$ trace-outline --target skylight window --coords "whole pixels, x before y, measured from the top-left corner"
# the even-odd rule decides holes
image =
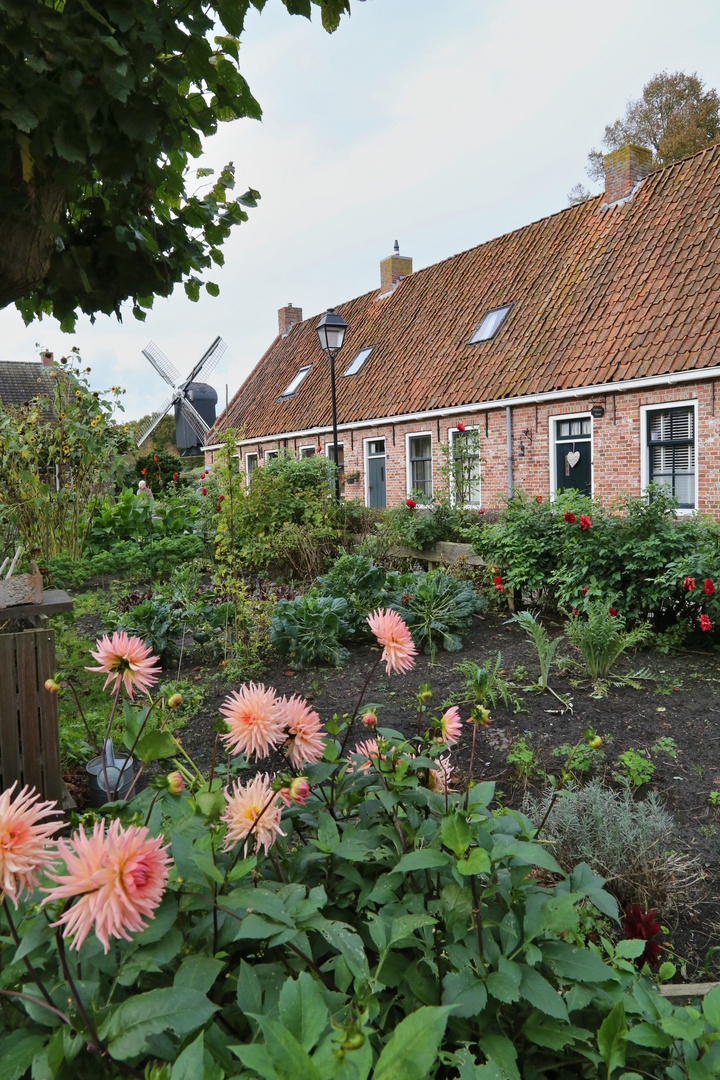
[[[293,379],[280,396],[281,399],[285,399],[294,396],[303,380],[311,369],[311,365],[306,365],[308,366],[301,367]]]
[[[360,350],[343,374],[343,376],[348,376],[357,374],[373,350],[373,346]]]
[[[473,334],[469,340],[469,343],[477,343],[483,341],[489,340],[494,337],[504,321],[512,305],[510,304],[491,310],[486,313]]]

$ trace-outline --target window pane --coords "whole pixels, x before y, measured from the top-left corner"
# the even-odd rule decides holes
[[[694,506],[695,495],[694,491],[695,483],[694,473],[684,473],[675,475],[674,492],[675,496],[680,504],[686,506]]]
[[[430,498],[432,494],[431,436],[418,436],[410,439],[410,473],[411,489],[419,493],[424,497]]]
[[[385,439],[373,441],[368,444],[368,453],[371,455],[381,455],[385,453]]]
[[[370,355],[372,351],[372,347],[360,350],[343,374],[344,376],[348,376],[356,374]]]
[[[560,430],[560,435],[561,437],[565,436],[566,437],[570,435],[570,424],[567,422],[563,422],[559,424]]]
[[[452,432],[451,436],[454,495],[455,500],[464,505],[480,505],[480,492],[481,468],[477,430],[471,430],[464,432]]]
[[[298,372],[290,383],[285,389],[280,396],[284,398],[285,397],[293,396],[301,383],[311,369],[310,365],[300,368]]]
[[[470,343],[474,343],[490,339],[497,332],[508,313],[511,305],[508,305],[486,313],[470,339]]]
[[[411,459],[429,459],[431,452],[431,436],[423,436],[421,437],[415,437],[410,440],[410,455]]]

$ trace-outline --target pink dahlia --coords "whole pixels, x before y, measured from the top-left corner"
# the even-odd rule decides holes
[[[131,940],[130,934],[143,930],[161,901],[168,874],[169,858],[160,838],[152,836],[146,827],[130,826],[124,830],[118,820],[112,821],[105,835],[105,820],[96,822],[91,837],[79,830],[68,842],[61,840],[58,845],[58,853],[65,863],[67,875],[48,875],[58,885],[48,890],[44,903],[76,897],[77,901],[52,925],[64,925],[63,937],[72,937],[71,946],[79,950],[92,928],[104,947],[105,954],[109,951],[111,937]]]
[[[279,791],[279,795],[287,807],[294,803],[304,805],[310,793],[310,787],[305,777],[295,777],[290,783],[289,787],[283,788]]]
[[[115,632],[111,638],[107,635],[96,641],[97,651],[91,651],[91,655],[99,662],[99,667],[86,667],[86,670],[103,672],[108,674],[103,690],[111,683],[116,685],[122,680],[131,699],[135,686],[144,694],[158,679],[158,674],[161,669],[158,658],[153,655],[151,649],[138,636],[129,636],[124,632]]]
[[[40,794],[26,786],[13,798],[17,782],[0,795],[0,893],[10,898],[16,908],[23,893],[37,885],[37,871],[50,868],[53,864],[54,856],[46,847],[56,831],[62,827],[62,821],[47,822],[42,819],[61,813],[54,802],[39,802]]]
[[[257,774],[249,784],[243,785],[238,782],[232,791],[226,790],[227,807],[221,820],[228,824],[223,849],[230,850],[238,842],[246,840],[245,851],[247,851],[249,835],[254,832],[256,852],[262,846],[267,854],[278,835],[285,835],[280,828],[281,820],[281,809],[278,803],[278,793],[272,791],[270,777],[266,774]]]
[[[261,758],[284,741],[286,716],[283,704],[272,688],[250,682],[228,696],[220,709],[230,728],[229,732],[221,736],[229,749],[234,753],[254,754]]]
[[[367,771],[377,760],[385,760],[385,755],[380,754],[376,739],[370,739],[357,743],[352,752],[352,755],[358,755],[363,759],[356,767],[361,771]],[[350,765],[347,772],[353,772],[355,766]]]
[[[377,715],[372,711],[367,711],[362,715],[361,720],[364,726],[371,728],[375,728],[377,725]]]
[[[379,642],[384,647],[381,659],[386,662],[386,669],[388,673],[394,671],[401,673],[409,671],[414,665],[417,651],[407,626],[398,613],[390,609],[379,609],[368,616],[367,623]]]
[[[318,713],[311,710],[306,701],[296,695],[288,699],[284,696],[280,701],[284,711],[288,734],[285,750],[292,765],[296,768],[300,768],[305,764],[313,764],[319,761],[323,755],[325,744],[322,734],[321,722]]]
[[[449,745],[451,745],[459,740],[462,730],[462,725],[458,708],[454,705],[444,713],[441,719],[440,723],[443,740]]]
[[[431,791],[440,794],[444,794],[452,790],[451,786],[453,769],[450,763],[450,755],[446,755],[436,760],[437,768],[428,770],[428,786]]]

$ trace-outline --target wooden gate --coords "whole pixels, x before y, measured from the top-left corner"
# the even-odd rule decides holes
[[[53,676],[55,668],[54,630],[42,627],[0,634],[0,790],[6,790],[15,781],[35,787],[47,799],[54,799],[61,805],[61,781],[57,697],[45,689],[45,681]]]

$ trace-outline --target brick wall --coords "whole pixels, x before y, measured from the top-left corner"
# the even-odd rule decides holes
[[[592,420],[592,476],[594,496],[607,500],[623,493],[639,494],[641,489],[641,457],[645,444],[641,406],[697,401],[696,461],[700,510],[720,518],[720,387],[711,382],[697,382],[651,390],[613,393],[512,407],[514,484],[533,495],[551,496],[551,471],[550,456],[551,420],[556,417],[587,414],[593,405],[603,406],[604,417]],[[364,440],[385,438],[387,506],[397,505],[407,497],[406,435],[429,433],[432,441],[434,492],[441,483],[441,468],[446,459],[442,449],[459,422],[479,428],[482,463],[482,505],[487,509],[501,508],[507,490],[506,411],[502,403],[496,408],[436,419],[393,424],[387,423],[340,432],[338,441],[344,445],[345,475],[360,470],[360,481],[344,485],[345,498],[366,498]],[[270,441],[243,447],[241,470],[245,471],[245,455],[262,446],[264,451],[285,447],[297,454],[302,446],[322,444],[324,454],[333,438],[325,436]],[[521,440],[524,446],[524,456],[519,455]],[[210,463],[211,455],[208,451],[205,462]]]

